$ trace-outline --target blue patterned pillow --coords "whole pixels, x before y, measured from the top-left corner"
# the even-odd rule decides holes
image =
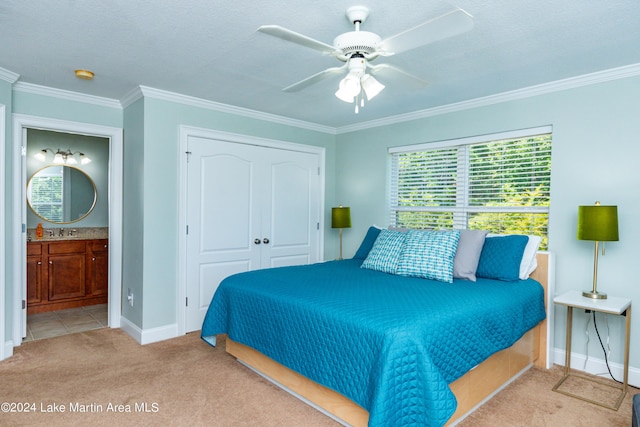
[[[519,281],[520,266],[524,251],[529,239],[526,235],[509,235],[498,237],[486,237],[476,273],[476,277],[481,277],[506,281]]]
[[[407,233],[382,229],[379,234],[361,267],[393,274],[396,273],[399,258],[402,251]]]
[[[397,274],[407,276],[418,277],[446,282],[450,283],[453,282],[453,272],[454,260],[458,243],[460,236],[460,230],[442,231],[425,231],[409,230],[407,234],[405,245],[399,263]]]

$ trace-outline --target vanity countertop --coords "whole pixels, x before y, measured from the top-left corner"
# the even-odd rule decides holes
[[[71,227],[59,228],[44,228],[43,238],[37,240],[35,229],[27,229],[27,242],[51,241],[76,240],[107,239],[109,236],[108,227]]]

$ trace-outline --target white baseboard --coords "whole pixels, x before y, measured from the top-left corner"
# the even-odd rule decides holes
[[[572,369],[608,378],[611,378],[609,374],[605,360],[590,356],[587,361],[586,355],[572,352],[571,356],[570,365]],[[635,387],[640,387],[640,369],[629,366],[628,383]],[[624,368],[623,364],[616,363],[609,361],[609,366],[613,375],[616,380],[623,381],[624,373]],[[561,366],[565,366],[565,358],[566,352],[562,349],[554,348],[553,355],[554,363]]]
[[[3,355],[5,360],[13,355],[13,347],[14,349],[13,341],[11,340],[4,342],[4,350]],[[0,359],[0,360],[4,360],[2,359]]]
[[[178,336],[178,328],[177,324],[173,324],[155,328],[147,329],[141,329],[124,317],[121,317],[121,324],[120,328],[136,340],[140,344],[142,345],[174,338]]]

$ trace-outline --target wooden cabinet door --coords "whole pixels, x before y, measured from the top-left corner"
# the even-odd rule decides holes
[[[90,251],[88,251],[87,266],[88,264],[88,285],[87,294],[93,296],[104,295],[108,295],[108,240],[104,239],[105,240],[96,240],[91,242]]]
[[[86,295],[85,285],[86,261],[85,241],[67,241],[65,242],[50,242],[48,245],[48,297],[49,301],[56,301],[65,299],[82,297]]]
[[[95,240],[76,240],[33,242],[29,242],[27,246],[27,310],[29,314],[80,307],[88,305],[108,303],[108,239],[97,239]]]

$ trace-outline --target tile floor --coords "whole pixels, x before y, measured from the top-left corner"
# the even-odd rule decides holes
[[[107,327],[108,321],[107,304],[99,304],[90,306],[43,313],[33,314],[27,316],[27,335],[22,341],[26,342],[68,334]]]

